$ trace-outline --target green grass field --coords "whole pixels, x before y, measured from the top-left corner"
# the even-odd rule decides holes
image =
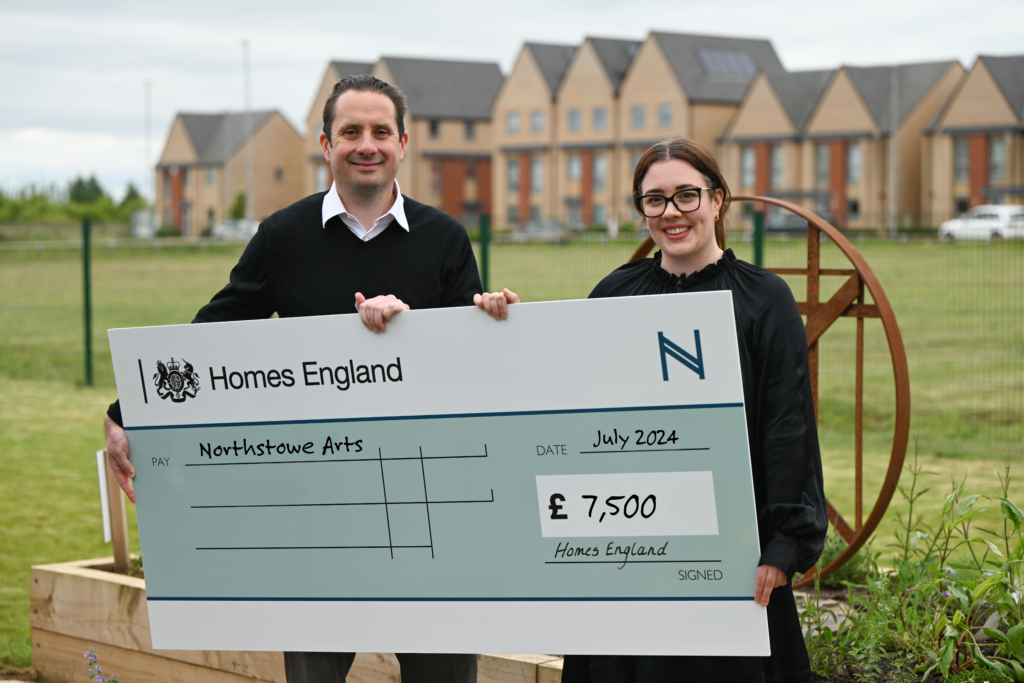
[[[106,328],[189,322],[197,309],[224,283],[240,252],[240,247],[174,248],[94,251],[94,335],[97,388],[82,387],[81,267],[77,252],[0,252],[0,491],[0,524],[5,546],[0,558],[0,668],[29,666],[28,573],[30,565],[108,555],[102,536],[93,452],[102,447],[101,417],[115,395],[106,340]],[[969,476],[968,487],[972,493],[997,494],[997,473],[1008,458],[1019,468],[1010,496],[1024,503],[1024,244],[962,245],[868,241],[857,244],[881,280],[896,311],[909,357],[913,406],[911,455],[916,437],[924,468],[925,508],[940,503],[952,477]],[[550,245],[496,245],[491,254],[491,287],[509,286],[529,301],[584,297],[602,277],[627,259],[636,243]],[[827,494],[849,521],[853,522],[853,321],[842,320],[822,338],[820,421]],[[892,373],[880,322],[866,324],[865,452],[866,510],[870,509],[887,465],[892,432]],[[769,266],[801,266],[805,248],[802,240],[772,240],[765,249]],[[885,551],[895,527],[894,504],[872,547]],[[823,266],[844,265],[834,245],[824,245]],[[825,298],[841,283],[837,277],[822,284]],[[750,244],[734,244],[740,258],[750,258]],[[801,280],[791,281],[797,298],[804,296]],[[979,525],[994,526],[995,514],[985,514]],[[132,515],[133,550],[139,548]]]

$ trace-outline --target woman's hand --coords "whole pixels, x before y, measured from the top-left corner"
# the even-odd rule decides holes
[[[508,312],[508,305],[520,302],[518,295],[506,288],[502,292],[478,294],[474,295],[474,302],[476,306],[485,312],[496,320],[502,320],[507,318]]]
[[[774,587],[787,585],[788,581],[786,574],[781,570],[771,565],[762,565],[758,567],[755,589],[755,601],[766,608],[769,603],[769,598]]]

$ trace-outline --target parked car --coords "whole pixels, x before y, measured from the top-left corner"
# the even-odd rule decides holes
[[[946,241],[953,240],[1024,239],[1024,205],[978,205],[957,218],[944,222],[940,227],[938,233],[939,238]]]
[[[211,236],[215,238],[238,240],[249,240],[256,232],[260,222],[252,219],[238,219],[236,220],[225,220],[220,222],[214,226],[211,232]]]

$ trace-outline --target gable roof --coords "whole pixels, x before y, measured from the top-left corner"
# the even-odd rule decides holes
[[[589,37],[585,40],[590,42],[613,87],[614,94],[618,95],[620,87],[628,69],[642,42],[631,40]]]
[[[178,114],[197,154],[197,163],[209,165],[224,164],[245,141],[247,133],[245,126],[246,114],[242,113],[207,114],[182,113]],[[253,134],[273,115],[278,112],[271,110],[252,111],[249,116],[250,125],[249,129]]]
[[[837,70],[836,69],[795,72],[773,72],[765,74],[781,103],[798,135],[803,133],[806,126],[821,97]]]
[[[1001,89],[1005,97],[1019,120],[1024,122],[1024,55],[1002,57],[988,56],[980,56],[978,60],[983,60],[992,76]]]
[[[763,39],[747,39],[700,35],[652,32],[672,68],[681,87],[691,102],[740,104],[757,71],[781,73],[784,69],[770,41]],[[741,73],[727,74],[714,72],[713,66],[719,57],[739,62],[742,66],[751,65],[752,69],[738,69]]]
[[[331,64],[340,78],[345,78],[354,75],[370,74],[375,63],[362,62],[340,61],[332,61]]]
[[[576,46],[570,45],[531,43],[525,43],[524,47],[532,53],[535,61],[540,69],[550,90],[552,97],[556,95],[558,87],[576,52]]]
[[[491,62],[472,62],[390,57],[382,57],[395,81],[407,96],[411,115],[416,118],[440,118],[466,120],[490,120],[491,108],[504,78],[497,63]]]
[[[898,70],[898,98],[897,113],[899,123],[903,120],[939,79],[955,62],[949,61],[914,64],[906,64],[893,67],[889,66],[869,67],[844,67],[883,135],[890,134],[893,68]]]

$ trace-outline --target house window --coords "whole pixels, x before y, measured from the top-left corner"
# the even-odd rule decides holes
[[[519,224],[519,217],[518,206],[514,205],[510,205],[508,208],[508,221],[509,225],[514,226]]]
[[[534,133],[541,133],[544,129],[544,113],[540,110],[536,110],[531,113],[530,123],[531,121],[531,131]]]
[[[323,192],[328,190],[330,186],[330,177],[329,168],[325,165],[317,165],[315,172],[316,192]]]
[[[955,198],[955,212],[957,215],[962,214],[967,212],[969,207],[969,203],[968,198],[964,197]]]
[[[663,103],[658,106],[658,125],[662,128],[669,128],[672,124],[672,105],[669,103]]]
[[[635,174],[636,169],[643,155],[643,152],[632,152],[630,158],[630,163],[631,173]]]
[[[593,206],[593,223],[597,225],[605,225],[607,221],[606,210],[605,205],[598,204]]]
[[[215,183],[215,168],[209,165],[206,169],[206,174],[205,174],[207,186],[213,186]]]
[[[846,216],[848,220],[855,221],[860,219],[860,206],[859,199],[853,199],[847,200],[847,205]]]
[[[440,139],[440,121],[436,119],[429,120],[429,137],[432,139]]]
[[[569,155],[568,162],[568,176],[569,180],[580,180],[582,173],[582,163],[581,158],[578,154]]]
[[[967,138],[962,137],[954,138],[954,160],[954,182],[969,182],[969,148]]]
[[[464,137],[466,141],[471,141],[475,140],[475,121],[465,121],[464,126]]]
[[[818,144],[815,148],[815,182],[817,186],[828,186],[830,179],[830,150],[828,144]]]
[[[180,171],[182,176],[182,184],[183,188],[188,186],[188,182],[189,178],[188,173],[188,169],[183,167]]]
[[[543,161],[540,157],[534,157],[531,161],[531,167],[530,171],[531,175],[531,192],[541,192],[543,189],[544,166]]]
[[[519,191],[520,171],[520,165],[518,159],[513,158],[508,160],[507,170],[508,174],[508,191],[514,193]]]
[[[862,169],[863,163],[862,148],[860,144],[856,143],[850,143],[847,148],[847,185],[859,185],[862,181]]]
[[[466,163],[465,170],[465,181],[476,181],[478,172],[476,163],[471,161]]]
[[[607,156],[603,154],[593,156],[593,190],[596,192],[601,192],[605,190],[607,186]]]
[[[631,109],[631,124],[633,129],[641,129],[645,127],[645,107],[642,105],[634,105]]]
[[[207,208],[207,226],[212,227],[214,222],[215,216],[215,211],[212,206]]]
[[[534,222],[539,222],[541,219],[541,207],[538,205],[531,205],[530,210],[530,220]]]
[[[284,170],[280,167],[276,167],[274,171],[274,175],[275,181],[279,183],[283,182],[284,174]]]
[[[520,130],[520,117],[518,112],[508,112],[506,119],[506,129],[508,134],[518,134]]]
[[[582,117],[581,110],[577,108],[573,108],[568,111],[568,127],[570,131],[578,131],[581,129],[582,121]]]
[[[593,111],[593,128],[597,131],[602,131],[607,129],[608,122],[607,111],[606,107],[596,107]]]
[[[756,175],[756,156],[754,148],[750,147],[743,147],[741,154],[741,186],[745,188],[753,188],[755,184]]]
[[[784,148],[780,145],[774,145],[771,149],[771,155],[770,159],[771,165],[771,188],[781,188],[785,185],[784,160]]]
[[[1006,145],[1005,138],[992,136],[989,140],[989,181],[1004,181],[1006,178]]]
[[[163,193],[164,199],[168,201],[171,199],[172,191],[171,175],[172,175],[171,171],[165,169],[164,174]]]

